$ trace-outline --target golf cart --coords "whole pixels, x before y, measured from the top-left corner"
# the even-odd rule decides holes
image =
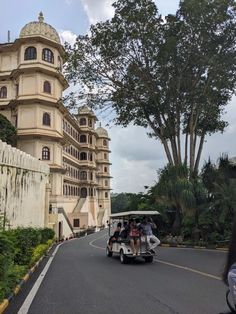
[[[153,258],[156,254],[156,252],[152,250],[151,252],[149,249],[149,244],[147,241],[147,237],[143,236],[139,236],[140,242],[140,251],[138,255],[134,256],[130,245],[130,241],[129,237],[125,238],[119,236],[115,241],[112,241],[112,250],[109,246],[109,240],[107,242],[106,251],[106,255],[111,258],[115,254],[119,255],[121,264],[126,264],[133,259],[138,258],[143,258],[146,263],[153,263]],[[109,238],[113,236],[113,226],[121,223],[122,227],[124,226],[124,222],[128,222],[132,219],[141,220],[145,218],[151,218],[161,214],[157,211],[130,211],[126,212],[116,213],[110,215],[109,226]],[[121,231],[120,235],[123,233]]]

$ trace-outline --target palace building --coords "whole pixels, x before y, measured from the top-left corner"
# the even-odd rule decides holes
[[[110,139],[106,130],[100,126],[95,128],[97,119],[93,111],[85,105],[79,107],[77,115],[73,115],[67,110],[62,101],[62,93],[69,86],[62,72],[64,50],[57,32],[52,26],[44,22],[44,15],[40,12],[38,20],[27,24],[23,27],[18,38],[13,42],[0,44],[0,111],[17,129],[17,148],[48,164],[50,168],[50,203],[48,215],[48,224],[55,230],[59,237],[66,236],[81,229],[96,226],[101,226],[105,224],[110,213],[110,180],[109,143]]]

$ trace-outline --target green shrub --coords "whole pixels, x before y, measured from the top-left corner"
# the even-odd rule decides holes
[[[49,246],[48,244],[41,244],[39,245],[35,248],[33,250],[30,264],[32,265],[36,263],[40,258],[41,257],[45,254],[46,254],[47,250],[48,250]]]
[[[8,237],[5,233],[1,232],[0,235],[0,301],[3,299],[8,291],[10,291],[11,281],[11,273],[13,266],[13,261],[15,252],[13,243]]]
[[[48,228],[43,228],[45,229],[39,229],[39,231],[41,235],[41,243],[46,243],[49,239],[53,239],[55,235],[55,233],[52,229]]]
[[[39,260],[47,251],[49,247],[53,244],[54,230],[47,228],[43,229],[25,228],[19,228],[11,230],[4,232],[0,232],[0,302],[12,292],[16,285],[26,273],[28,268],[33,264]],[[44,241],[44,244],[41,243]]]
[[[8,232],[10,237],[14,243],[14,244],[16,248],[16,253],[14,259],[14,263],[18,265],[29,265],[31,258],[33,250],[33,247],[36,247],[41,241],[41,234],[39,230],[38,229],[30,228],[16,228],[18,229],[11,230]]]
[[[54,242],[55,241],[51,239],[47,241],[48,248],[49,247],[51,247]]]

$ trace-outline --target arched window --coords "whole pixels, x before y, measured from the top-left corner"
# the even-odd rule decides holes
[[[81,198],[86,198],[87,196],[87,188],[83,188],[85,187],[81,188]]]
[[[105,192],[105,198],[108,198],[108,192]]]
[[[37,59],[37,51],[35,47],[29,46],[31,47],[26,48],[24,55],[24,60],[32,60]]]
[[[51,121],[50,114],[46,112],[44,113],[43,114],[43,125],[50,126],[51,125]]]
[[[85,171],[81,171],[80,174],[80,179],[83,180],[87,180],[87,172]]]
[[[49,81],[44,81],[43,87],[43,91],[46,93],[52,94],[51,93],[51,85]]]
[[[2,86],[0,89],[0,98],[7,98],[7,87],[6,86]]]
[[[42,59],[47,62],[52,63],[54,63],[54,56],[53,52],[49,49],[48,48],[44,48],[42,52]]]
[[[90,161],[93,161],[93,153],[90,153],[89,158]]]
[[[80,160],[87,160],[87,153],[85,152],[81,152],[80,155]]]
[[[107,140],[104,139],[103,142],[103,146],[107,146]]]
[[[80,135],[80,143],[86,143],[87,142],[87,138],[86,135]]]
[[[90,175],[90,179],[92,182],[93,178],[93,173],[91,171]]]
[[[47,147],[43,147],[42,152],[42,160],[50,160],[50,149]]]
[[[87,118],[80,118],[80,125],[86,125],[87,124],[86,119]]]
[[[90,135],[89,138],[89,143],[92,144],[92,135]]]
[[[104,167],[104,172],[107,172],[107,167]]]

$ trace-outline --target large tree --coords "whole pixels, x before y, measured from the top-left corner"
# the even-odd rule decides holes
[[[192,175],[197,173],[202,150],[207,135],[223,130],[227,124],[222,118],[225,107],[231,98],[235,87],[236,77],[236,52],[235,48],[236,40],[236,6],[234,0],[182,0],[176,15],[169,15],[164,19],[159,15],[155,3],[150,0],[119,0],[113,4],[116,13],[112,19],[91,26],[90,35],[79,36],[74,47],[67,46],[67,78],[72,82],[81,84],[91,94],[90,101],[91,105],[97,105],[103,108],[111,108],[116,112],[115,123],[126,126],[131,123],[147,128],[149,135],[160,140],[164,147],[169,164],[174,165],[184,164],[189,166]]]
[[[16,129],[6,117],[1,114],[0,115],[0,140],[4,141],[13,146],[17,145],[16,144],[16,133],[17,133]]]

